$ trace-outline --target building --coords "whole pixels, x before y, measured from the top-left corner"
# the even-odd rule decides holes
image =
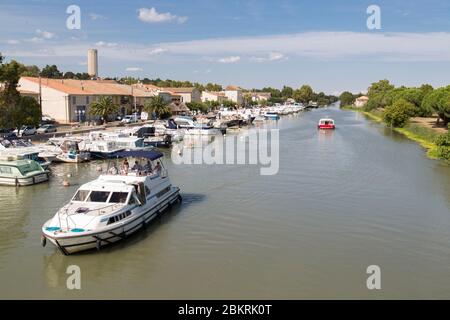
[[[33,77],[21,77],[19,83],[21,90],[31,93],[38,94],[41,89],[42,109],[42,113],[51,117],[61,123],[70,123],[94,120],[96,116],[91,116],[89,112],[91,103],[98,100],[101,96],[108,96],[112,98],[113,103],[119,106],[119,114],[128,114],[134,111],[141,111],[145,102],[153,97],[153,93],[126,85],[120,84],[114,81],[98,80],[53,79],[42,78],[41,81],[37,78]]]
[[[225,92],[217,92],[207,91],[203,91],[201,97],[201,101],[207,103],[205,102],[214,101],[220,103],[220,104],[224,102],[227,98],[225,94]]]
[[[201,102],[201,93],[198,89],[194,87],[186,88],[178,88],[170,87],[168,88],[159,88],[163,91],[171,92],[173,94],[181,96],[181,102],[187,103],[194,102]]]
[[[87,60],[88,66],[88,73],[91,77],[96,78],[98,77],[98,53],[97,49],[89,49],[88,52],[88,62]]]
[[[364,107],[367,103],[369,99],[367,96],[362,96],[357,98],[356,97],[355,104],[354,102],[355,107]]]
[[[266,101],[270,99],[271,97],[271,93],[269,92],[253,92],[252,91],[251,96],[252,101],[259,102]]]
[[[228,100],[230,100],[238,104],[238,105],[242,105],[243,103],[243,97],[242,90],[240,87],[234,86],[227,86],[225,89],[224,93]]]

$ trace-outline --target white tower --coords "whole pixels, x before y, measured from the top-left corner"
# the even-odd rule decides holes
[[[98,77],[98,54],[97,49],[89,49],[88,52],[88,74],[92,77]]]

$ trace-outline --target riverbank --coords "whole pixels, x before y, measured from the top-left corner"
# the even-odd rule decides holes
[[[418,143],[427,150],[427,156],[432,159],[439,159],[437,152],[437,146],[435,142],[436,138],[444,132],[439,128],[431,128],[424,123],[419,121],[410,121],[405,127],[401,128],[391,128],[395,131],[400,133],[404,135],[408,138]],[[372,111],[367,111],[351,106],[344,106],[340,108],[344,110],[359,112],[363,114],[369,118],[375,121],[380,123],[384,123],[383,121],[382,110],[377,109]]]

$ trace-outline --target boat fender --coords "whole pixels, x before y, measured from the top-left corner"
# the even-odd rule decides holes
[[[64,187],[66,187],[70,186],[70,182],[67,180],[63,180],[63,183],[62,183]]]
[[[178,195],[178,199],[179,203],[182,203],[182,196],[180,195]]]
[[[97,240],[96,243],[96,249],[99,250],[100,250],[101,246],[101,240]]]
[[[33,175],[32,179],[32,183],[35,184],[35,177]]]
[[[41,243],[42,247],[45,247],[46,245],[46,237],[42,235],[41,238]]]
[[[20,186],[19,183],[18,179],[19,178],[15,177],[15,185],[16,187]]]

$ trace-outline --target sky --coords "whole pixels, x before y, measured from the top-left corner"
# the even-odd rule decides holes
[[[87,49],[97,47],[99,55],[99,76],[104,77],[128,76],[182,80],[205,83],[209,82],[238,85],[248,89],[270,86],[280,88],[285,85],[297,88],[304,84],[310,84],[315,91],[336,94],[346,90],[354,92],[365,92],[371,83],[385,78],[397,85],[418,86],[424,83],[441,86],[450,84],[450,1],[446,0],[342,0],[338,1],[312,0],[174,0],[170,1],[130,0],[126,1],[86,0],[0,0],[0,51],[7,61],[12,59],[42,67],[48,64],[56,64],[61,71],[87,72]],[[369,29],[366,22],[373,17],[373,11],[367,12],[370,5],[377,5],[380,10],[380,29]],[[67,28],[67,22],[73,11],[66,12],[71,4],[80,8],[79,28]]]

